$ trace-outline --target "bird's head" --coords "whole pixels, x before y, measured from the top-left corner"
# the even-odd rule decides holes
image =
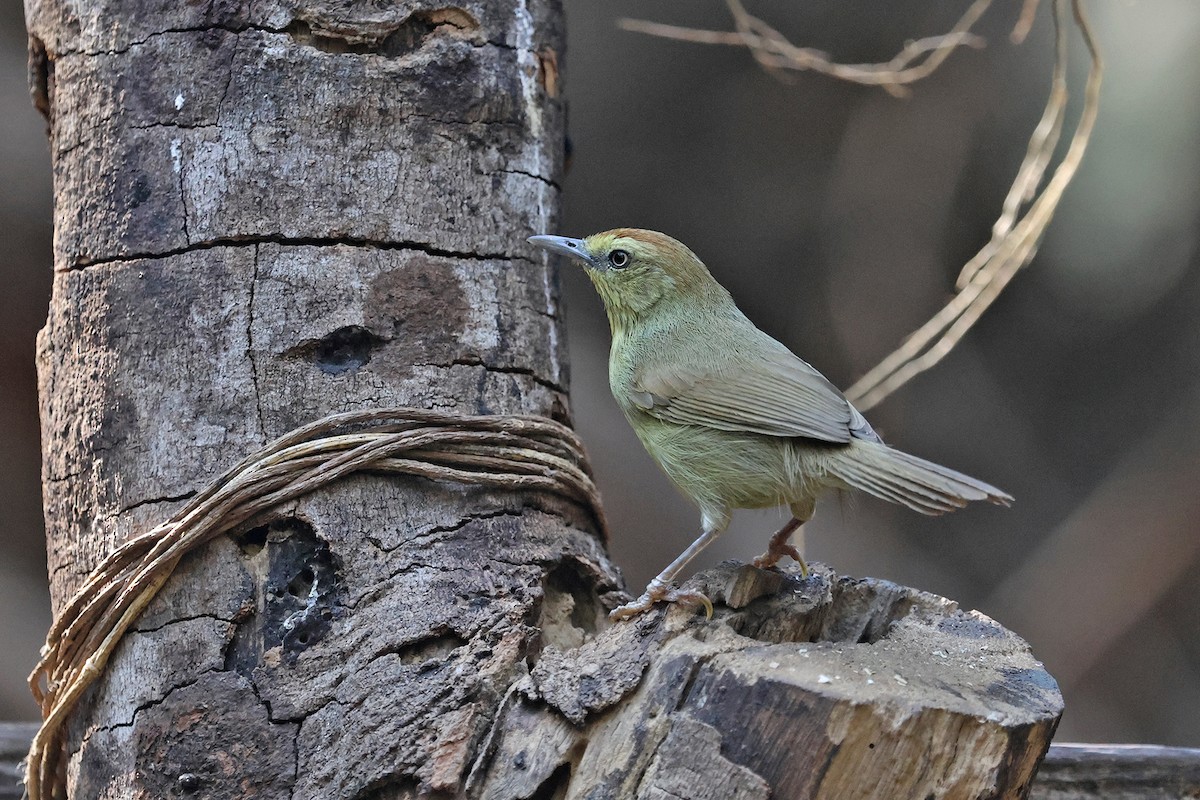
[[[552,252],[563,254],[581,262],[602,299],[614,332],[631,327],[664,303],[683,302],[701,302],[711,297],[727,296],[693,252],[677,240],[659,232],[630,228],[620,228],[591,235],[583,239],[544,235],[530,237],[529,242]]]

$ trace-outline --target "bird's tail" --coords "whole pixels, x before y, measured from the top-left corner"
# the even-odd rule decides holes
[[[996,487],[953,470],[889,447],[881,443],[854,440],[831,467],[831,472],[849,485],[885,500],[900,504],[924,514],[935,515],[961,508],[971,501],[985,500],[1007,506],[1013,501],[1012,497]]]

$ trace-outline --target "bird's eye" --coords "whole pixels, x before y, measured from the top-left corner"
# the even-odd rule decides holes
[[[620,269],[627,267],[631,260],[629,253],[623,250],[615,250],[610,253],[609,259],[613,268]]]

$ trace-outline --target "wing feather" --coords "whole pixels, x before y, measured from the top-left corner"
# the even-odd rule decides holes
[[[634,381],[634,402],[648,413],[662,420],[681,424],[700,425],[718,429],[787,437],[804,437],[839,443],[849,442],[852,437],[871,438],[874,434],[867,425],[864,430],[851,430],[867,424],[839,391],[815,369],[773,340],[768,340],[778,347],[763,348],[745,358],[703,366],[660,365],[643,371]]]

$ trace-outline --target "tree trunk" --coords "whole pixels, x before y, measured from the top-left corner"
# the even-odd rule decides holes
[[[52,600],[59,608],[110,549],[162,519],[222,471],[275,436],[336,410],[408,405],[476,413],[567,415],[556,278],[523,240],[555,227],[564,136],[558,65],[563,40],[560,8],[547,0],[487,0],[444,7],[334,0],[194,3],[27,0],[35,100],[50,122],[56,193],[55,283],[49,321],[38,343]],[[1055,686],[1014,636],[931,597],[872,582],[859,589],[825,576],[807,582],[730,568],[707,576],[729,605],[709,624],[679,609],[609,629],[606,616],[620,582],[585,511],[550,496],[360,474],[291,504],[188,557],[125,639],[72,722],[67,783],[74,798],[206,796],[215,798],[606,797],[848,797],[862,786],[893,787],[888,797],[1020,797],[1061,710]]]
[[[92,5],[30,0],[34,85],[50,123],[56,194],[55,282],[49,322],[40,339],[45,494],[53,601],[60,606],[104,554],[165,516],[217,474],[280,433],[334,411],[411,404],[471,413],[566,414],[556,280],[524,238],[555,226],[564,135],[555,58],[562,47],[561,13],[549,2],[479,2],[430,10],[407,3],[162,3],[122,0]],[[614,587],[614,575],[587,515],[549,497],[361,475],[303,500],[188,559],[124,642],[73,728],[69,781],[74,797],[165,796],[199,786],[208,797],[392,797],[422,787],[453,793],[500,700],[536,646],[544,597],[574,592],[590,600],[572,619],[590,629],[604,611],[590,598]]]

